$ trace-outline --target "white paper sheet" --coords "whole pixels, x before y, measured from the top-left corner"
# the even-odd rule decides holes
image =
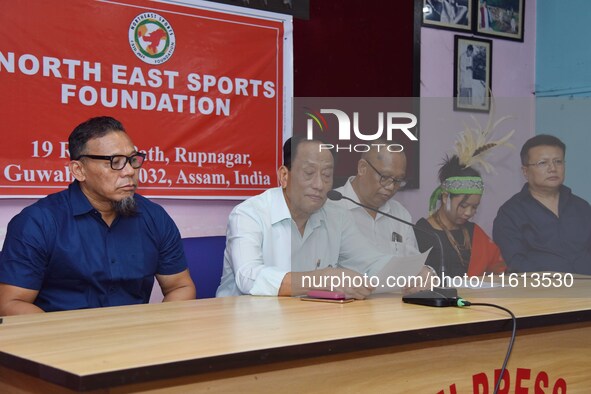
[[[386,264],[376,276],[379,280],[379,284],[374,291],[374,293],[386,293],[394,291],[398,291],[402,288],[409,285],[409,280],[411,287],[416,280],[424,264],[431,249],[430,249],[425,252],[417,255],[402,257],[395,257]],[[373,278],[371,279],[375,281],[377,279]]]

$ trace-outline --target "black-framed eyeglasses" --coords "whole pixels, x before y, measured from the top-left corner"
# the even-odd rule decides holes
[[[388,187],[393,184],[398,187],[403,187],[407,184],[406,180],[383,175],[373,166],[369,160],[365,159],[364,159],[369,165],[380,177],[379,181],[380,185],[384,187]]]
[[[96,155],[84,154],[79,156],[77,160],[84,158],[89,158],[99,160],[105,160],[110,162],[111,169],[116,170],[122,170],[128,162],[132,168],[137,169],[141,167],[145,161],[146,153],[138,152],[129,156],[121,155],[114,155],[108,156]]]
[[[552,165],[557,168],[561,167],[565,164],[565,160],[561,159],[554,159],[550,160],[544,159],[534,163],[529,163],[524,165],[527,166],[534,166],[538,169],[543,170],[548,169]]]

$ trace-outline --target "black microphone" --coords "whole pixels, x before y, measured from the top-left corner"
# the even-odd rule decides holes
[[[339,192],[335,190],[330,190],[327,194],[328,199],[334,201],[338,201],[344,199],[350,201],[355,204],[359,206],[381,214],[386,217],[390,218],[410,226],[414,229],[416,229],[436,239],[440,252],[440,265],[442,280],[443,285],[444,265],[443,249],[442,245],[441,240],[436,233],[424,228],[420,227],[415,224],[409,222],[366,205],[360,203],[348,197],[344,196]]]

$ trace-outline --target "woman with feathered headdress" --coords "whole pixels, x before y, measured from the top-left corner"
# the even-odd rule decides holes
[[[489,132],[483,131],[479,127],[475,130],[468,128],[462,133],[456,143],[456,154],[446,158],[439,171],[440,184],[431,195],[429,207],[430,216],[426,219],[422,218],[417,222],[418,226],[435,232],[440,239],[443,248],[444,274],[450,277],[467,275],[472,276],[487,273],[498,273],[507,270],[498,246],[491,240],[481,227],[470,221],[477,211],[484,189],[484,183],[479,171],[473,167],[478,164],[491,172],[492,166],[483,159],[493,148],[503,145],[510,145],[506,142],[514,132],[497,141],[487,141]],[[421,252],[433,247],[425,264],[436,268],[441,276],[441,252],[438,246],[433,244],[433,239],[422,232],[414,231]],[[489,124],[486,130],[492,130],[500,121],[493,125]]]

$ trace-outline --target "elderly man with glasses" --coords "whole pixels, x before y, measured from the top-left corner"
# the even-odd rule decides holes
[[[527,181],[522,190],[501,206],[494,221],[493,234],[494,241],[498,245],[510,271],[517,272],[547,271],[591,274],[591,208],[588,202],[573,194],[570,188],[563,185],[565,174],[565,145],[559,138],[549,135],[538,135],[526,141],[521,151],[522,171]]]
[[[271,296],[301,296],[312,290],[327,290],[341,292],[348,298],[365,299],[376,288],[394,286],[385,282],[374,282],[381,269],[387,264],[402,277],[408,277],[408,270],[415,270],[410,275],[419,275],[424,279],[407,286],[428,285],[428,275],[433,273],[431,269],[422,266],[409,266],[407,261],[379,251],[372,247],[357,228],[351,215],[343,208],[327,202],[328,192],[332,189],[334,164],[333,152],[321,149],[323,142],[315,139],[310,141],[299,134],[286,141],[283,147],[283,165],[278,169],[279,187],[270,189],[241,203],[234,208],[229,218],[222,276],[216,297],[236,296],[245,294]]]
[[[386,149],[385,145],[378,142],[372,145],[369,151],[362,154],[357,166],[357,175],[349,178],[345,185],[337,189],[342,195],[362,204],[402,219],[408,222],[412,222],[410,213],[397,201],[393,198],[397,191],[406,185],[406,157],[403,151],[397,152],[392,152]],[[409,226],[370,210],[358,206],[349,201],[343,199],[337,203],[350,210],[359,229],[380,252],[401,256],[406,256],[419,254],[417,243],[413,229]]]
[[[75,180],[66,190],[48,196],[28,207],[10,221],[0,260],[0,316],[143,303],[148,303],[155,277],[161,286],[165,301],[183,300],[195,298],[195,288],[188,272],[179,231],[170,216],[158,205],[135,193],[138,183],[138,170],[144,162],[145,154],[137,151],[121,123],[111,117],[96,117],[76,126],[69,138],[70,163],[69,168]]]

